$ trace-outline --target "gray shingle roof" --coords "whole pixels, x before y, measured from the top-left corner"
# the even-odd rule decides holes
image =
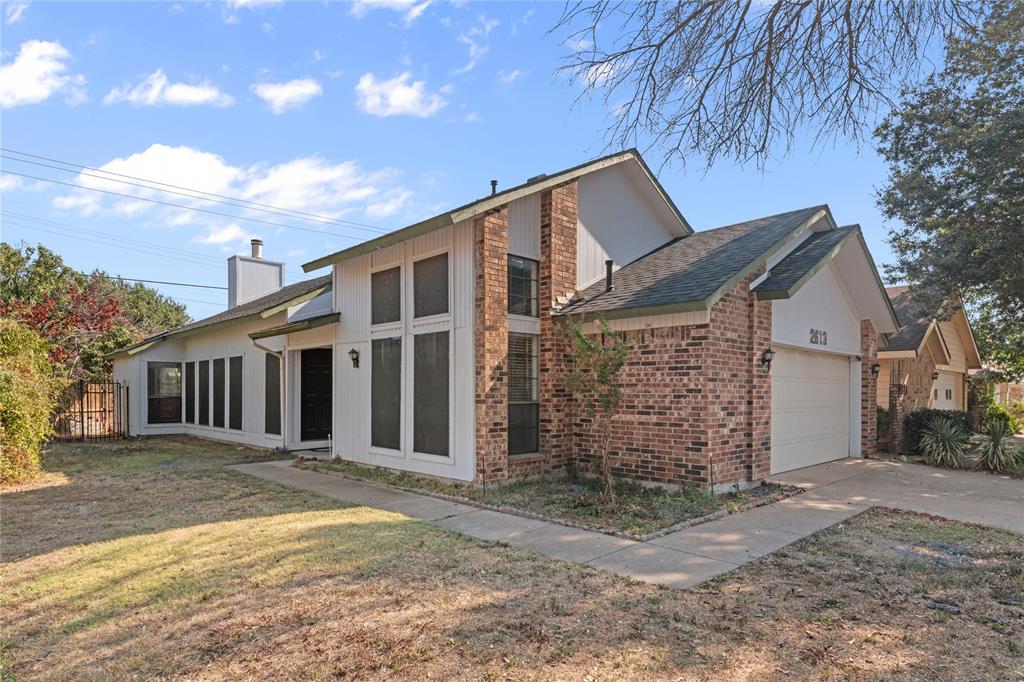
[[[768,277],[753,289],[762,299],[789,298],[808,279],[817,272],[831,253],[847,239],[855,235],[859,230],[859,226],[848,226],[835,230],[830,230],[814,233],[772,268]]]
[[[911,295],[910,286],[887,287],[886,292],[892,303],[900,327],[898,331],[888,337],[885,350],[915,350],[919,348],[925,336],[934,316],[922,315]]]
[[[706,302],[773,248],[827,207],[820,205],[700,232],[675,239],[619,269],[614,275],[614,290],[606,292],[603,280],[582,291],[579,300],[563,308],[562,314],[605,315],[613,311],[676,306],[704,309]]]
[[[212,316],[196,321],[175,329],[163,332],[147,338],[137,343],[109,354],[107,358],[156,341],[203,329],[215,325],[250,318],[303,297],[324,287],[331,287],[332,275],[328,274],[323,276],[285,286],[269,294],[235,306]]]

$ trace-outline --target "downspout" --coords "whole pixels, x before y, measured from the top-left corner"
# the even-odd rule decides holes
[[[277,351],[262,345],[255,339],[250,340],[256,348],[262,350],[275,356],[279,359],[279,377],[280,389],[283,394],[280,399],[281,410],[282,452],[287,451],[287,429],[288,425],[287,412],[287,386],[285,380],[285,360],[283,351]]]

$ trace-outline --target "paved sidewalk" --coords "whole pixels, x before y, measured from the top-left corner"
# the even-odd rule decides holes
[[[921,466],[877,461],[848,460],[811,467],[779,477],[781,481],[806,487],[808,492],[785,500],[672,533],[645,543],[507,514],[339,477],[292,468],[289,461],[238,465],[232,468],[258,477],[350,502],[422,519],[475,538],[526,548],[556,559],[582,563],[639,580],[681,589],[696,585],[842,521],[874,505],[891,506],[997,526],[1024,533],[1024,481],[1003,479],[985,474],[944,471]]]

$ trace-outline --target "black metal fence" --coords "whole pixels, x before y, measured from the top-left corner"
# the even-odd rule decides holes
[[[127,435],[128,417],[128,387],[123,387],[117,382],[94,382],[78,381],[68,387],[60,399],[53,423],[56,438],[60,440],[109,440],[122,438]]]

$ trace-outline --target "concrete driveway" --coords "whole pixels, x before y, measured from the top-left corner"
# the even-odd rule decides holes
[[[921,465],[888,461],[847,459],[805,468],[774,477],[777,481],[802,487],[809,491],[800,498],[834,504],[846,504],[859,507],[884,506],[937,515],[961,521],[978,523],[1024,533],[1024,480],[971,471],[954,471]]]

